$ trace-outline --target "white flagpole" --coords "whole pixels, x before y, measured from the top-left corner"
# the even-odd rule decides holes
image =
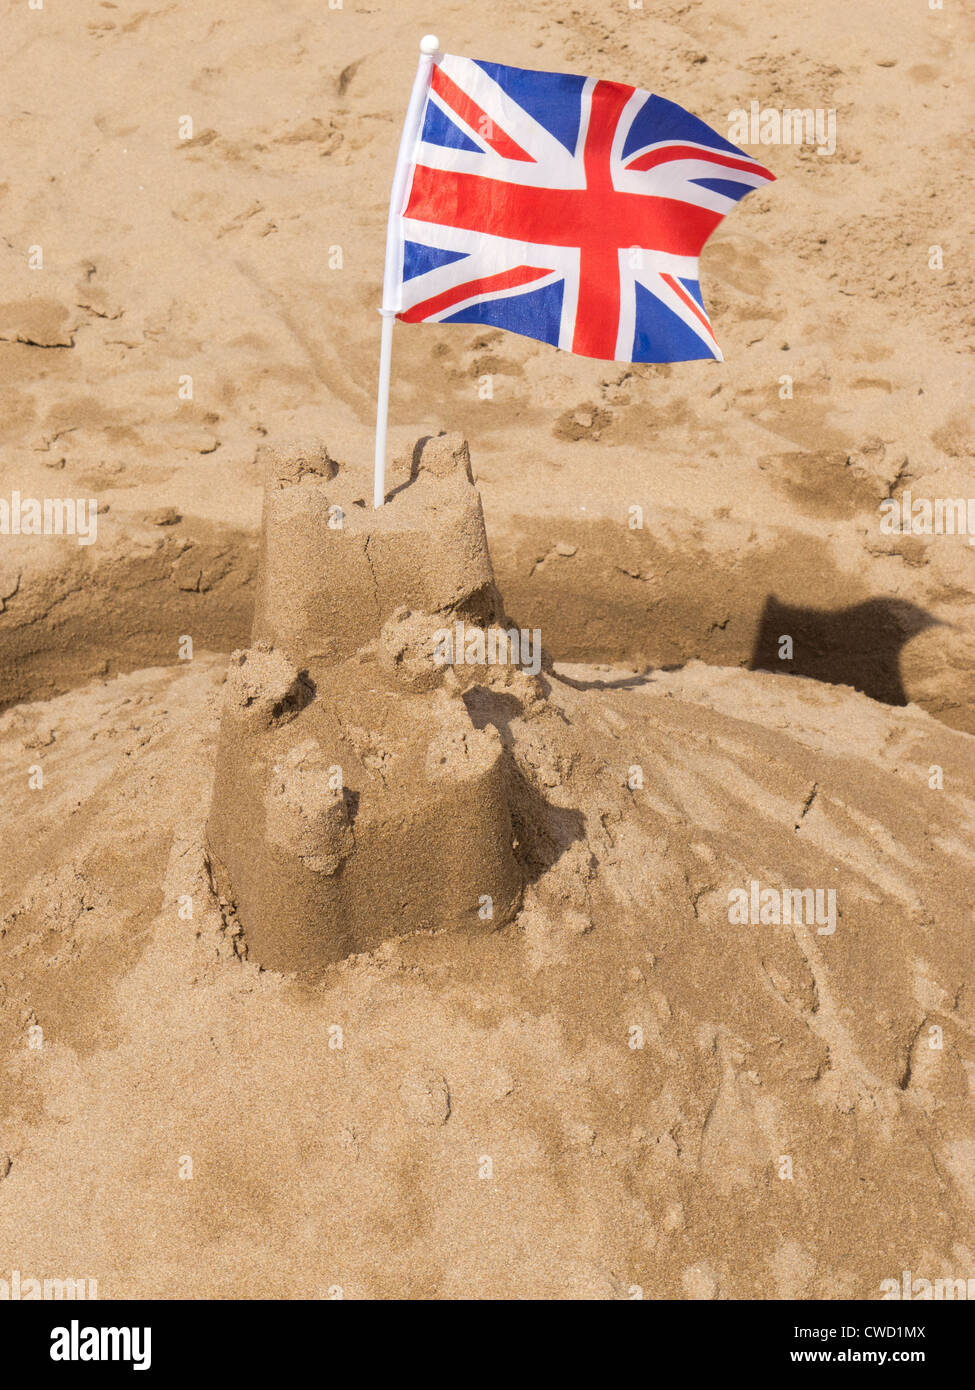
[[[374,508],[382,507],[385,499],[385,463],[393,324],[400,307],[402,264],[401,216],[407,193],[407,183],[433,66],[439,51],[439,41],[436,36],[428,35],[420,40],[420,58],[401,137],[390,199],[383,287],[381,353],[380,357],[375,447]]]

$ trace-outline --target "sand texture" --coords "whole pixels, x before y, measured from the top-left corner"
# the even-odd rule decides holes
[[[877,1298],[887,1278],[975,1278],[975,1004],[972,989],[972,892],[975,879],[975,549],[964,535],[888,534],[879,524],[884,499],[970,497],[973,487],[971,9],[965,5],[663,3],[436,7],[177,0],[145,10],[105,0],[6,5],[0,192],[0,495],[95,499],[98,540],[0,534],[0,1274],[96,1278],[101,1298]],[[396,325],[387,507],[369,506],[379,296],[389,183],[419,35],[433,27],[451,52],[632,82],[680,102],[724,133],[729,111],[751,103],[836,109],[837,148],[753,147],[778,177],[725,219],[702,255],[702,287],[726,361],[642,367],[594,362],[488,328]],[[538,629],[541,661],[439,666],[431,657],[437,630]],[[830,918],[733,920],[752,888],[819,893]]]

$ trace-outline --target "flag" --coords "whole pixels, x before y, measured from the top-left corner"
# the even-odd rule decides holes
[[[771,172],[678,105],[630,85],[559,73],[539,72],[449,55],[436,56],[411,149],[404,196],[398,210],[399,284],[391,288],[397,317],[408,322],[471,323],[506,329],[591,358],[636,362],[666,362],[721,357],[701,295],[697,257],[708,237],[732,206],[748,192],[773,180]]]

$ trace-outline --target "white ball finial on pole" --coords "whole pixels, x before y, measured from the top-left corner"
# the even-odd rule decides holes
[[[440,50],[437,35],[424,35],[420,41],[420,58],[401,137],[390,202],[383,290],[381,340],[374,469],[374,508],[382,507],[385,499],[385,462],[393,323],[399,307],[402,272],[402,237],[400,219],[404,206],[414,151],[419,135],[433,68]]]

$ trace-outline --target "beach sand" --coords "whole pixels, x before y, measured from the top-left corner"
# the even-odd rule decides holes
[[[0,535],[0,1273],[97,1278],[100,1297],[599,1298],[878,1298],[882,1280],[975,1274],[975,1013],[971,993],[971,892],[975,859],[975,551],[965,535],[892,535],[880,528],[884,498],[967,498],[972,491],[970,13],[883,5],[598,4],[574,11],[538,0],[504,13],[468,6],[171,3],[151,10],[80,0],[68,9],[9,4],[0,213],[0,496],[95,499],[97,540]],[[593,362],[491,328],[397,325],[390,422],[392,511],[407,508],[426,439],[466,439],[490,557],[468,595],[467,618],[539,630],[546,657],[538,674],[491,670],[441,689],[417,675],[425,621],[450,611],[448,545],[417,553],[420,625],[351,582],[317,627],[270,583],[261,538],[269,455],[299,440],[368,497],[386,201],[420,33],[435,29],[447,51],[633,82],[682,103],[723,133],[735,108],[835,108],[836,153],[776,144],[752,149],[777,175],[723,222],[702,254],[702,287],[726,361],[649,367]],[[320,915],[343,929],[281,947],[293,873],[270,909],[235,901],[250,853],[269,833],[221,733],[247,651],[280,652],[314,677],[314,699],[267,700],[267,762],[293,754],[270,825],[314,876],[338,871],[292,810],[319,774],[291,736],[307,726],[354,744],[364,794],[333,838],[337,863],[368,862],[354,814],[388,777],[391,815],[373,819],[393,898],[356,895]],[[833,922],[734,921],[730,904],[753,887],[835,893]],[[497,918],[479,916],[464,839],[480,844],[477,873],[501,884]],[[433,775],[463,750],[486,811]],[[238,856],[221,883],[213,836]],[[392,901],[411,871],[428,896]],[[307,634],[340,633],[331,653]]]

